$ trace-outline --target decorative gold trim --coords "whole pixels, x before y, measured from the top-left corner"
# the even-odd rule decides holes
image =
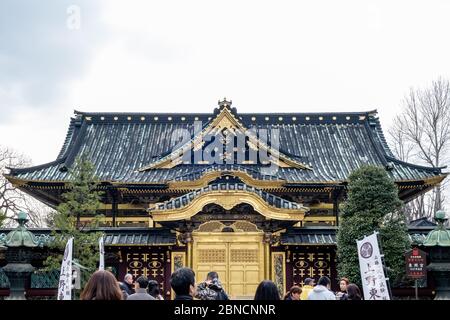
[[[184,252],[180,252],[172,251],[171,254],[171,275],[175,270],[175,257],[178,256],[182,257],[183,265],[184,266],[186,266],[186,253]],[[173,300],[174,298],[174,292],[171,288],[170,291],[171,299]],[[163,294],[165,295],[168,293],[166,292]]]
[[[326,181],[302,181],[296,182],[292,181],[275,180],[267,181],[254,179],[254,182],[247,177],[248,183],[265,190],[274,190],[282,192],[303,192],[307,191],[312,192],[330,192],[332,187],[317,188],[301,187],[286,187],[283,185],[296,184],[326,184],[334,185],[347,182],[346,180]],[[15,176],[4,174],[4,176],[14,187],[38,189],[63,189],[68,182],[69,181],[57,180],[44,180],[22,179]],[[162,185],[166,182],[140,182],[126,183],[115,181],[102,180],[98,183],[110,183],[113,185],[125,186],[123,188],[119,188],[121,192],[128,193],[146,193],[150,192],[155,193],[167,193],[188,190],[189,186],[184,186],[178,190],[175,181],[173,187],[167,189],[143,190],[131,190],[127,189],[127,185]],[[430,186],[435,185],[443,181],[450,173],[444,173],[440,175],[421,180],[395,180],[396,184],[407,182],[416,182],[416,185],[406,186],[397,186],[401,189],[411,189],[423,186]],[[29,183],[47,183],[47,186],[30,186]],[[62,186],[55,186],[51,184],[65,184]],[[232,175],[236,175],[234,171]],[[194,190],[198,188],[191,188]]]
[[[303,220],[305,212],[309,209],[303,206],[298,209],[291,209],[279,208],[271,206],[260,197],[254,193],[243,190],[210,190],[198,196],[187,205],[177,209],[157,209],[159,204],[154,204],[149,210],[150,215],[152,216],[154,221],[167,221],[188,220],[202,210],[205,205],[212,204],[217,204],[223,207],[224,209],[229,210],[241,203],[246,203],[252,206],[257,211],[268,219],[273,219],[289,221],[296,220]]]
[[[186,254],[187,253],[183,252],[172,251],[171,254],[171,273],[172,273],[177,270],[175,270],[175,257],[178,256],[182,257],[183,265],[184,266],[186,266]]]
[[[271,276],[271,280],[276,284],[278,289],[278,284],[276,274],[276,262],[275,257],[278,256],[282,256],[282,285],[282,290],[281,294],[284,295],[286,290],[287,290],[286,285],[286,256],[285,252],[272,252],[272,260],[271,258],[272,264],[272,268],[271,266],[272,271]]]
[[[332,210],[333,208],[333,203],[327,203],[321,202],[317,204],[310,204],[309,207],[311,209],[325,209]],[[342,206],[341,204],[340,206]]]
[[[247,131],[247,129],[231,112],[228,107],[224,107],[220,112],[198,135],[182,146],[179,149],[172,151],[170,155],[166,156],[160,160],[143,167],[138,170],[141,171],[145,171],[150,169],[163,168],[172,168],[180,164],[181,164],[183,155],[189,149],[197,150],[203,146],[204,142],[204,136],[207,134],[213,134],[224,129],[229,129],[233,131],[237,131],[243,133]],[[267,145],[255,136],[249,136],[249,147],[252,143],[255,147],[257,145],[262,149],[270,153],[271,154],[270,161],[282,167],[291,167],[308,170],[313,170],[308,166],[289,158],[285,155]]]
[[[265,274],[265,278],[268,279],[270,278],[271,263],[270,254],[270,249],[271,245],[269,241],[265,241],[264,243],[264,247],[265,265],[265,269],[264,267]]]
[[[308,216],[304,218],[303,222],[335,222],[336,217],[334,216]]]
[[[116,222],[139,222],[146,223],[148,227],[152,227],[153,225],[153,219],[150,217],[142,216],[144,217],[117,217],[115,218]],[[104,217],[100,218],[101,223],[102,222],[110,222],[112,223],[113,218],[111,217]],[[93,217],[82,217],[81,216],[80,221],[85,222],[89,221],[93,219]]]
[[[134,204],[129,203],[125,203],[123,204],[119,203],[118,206],[118,210],[147,210],[146,206]],[[112,204],[101,204],[99,210],[112,210]]]
[[[253,186],[257,188],[280,188],[287,182],[283,180],[261,180],[253,178],[249,173],[240,171],[216,171],[210,171],[204,172],[202,176],[198,180],[192,181],[171,181],[168,183],[170,190],[199,189],[208,185],[212,181],[220,177],[225,176],[234,176],[240,178],[245,184]]]
[[[105,246],[112,247],[148,247],[165,246],[173,246],[174,244],[161,243],[143,244],[125,244],[121,243],[123,244],[105,244]]]

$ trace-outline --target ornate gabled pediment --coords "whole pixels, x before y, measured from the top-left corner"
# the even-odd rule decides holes
[[[258,212],[267,219],[273,219],[283,221],[299,221],[303,220],[305,213],[310,209],[299,203],[295,203],[248,185],[241,183],[222,183],[218,184],[212,184],[202,188],[164,202],[150,205],[148,211],[154,221],[161,222],[185,220],[189,220],[194,216],[200,212],[207,206],[213,204],[218,205],[226,210],[231,210],[241,204],[247,204],[253,207]]]
[[[163,168],[168,169],[183,164],[207,165],[222,164],[250,164],[262,166],[267,166],[290,167],[300,169],[311,169],[310,167],[286,155],[279,150],[279,134],[276,129],[267,130],[252,128],[247,128],[240,120],[235,111],[231,107],[231,101],[224,100],[219,102],[219,107],[215,117],[210,120],[206,125],[199,123],[194,124],[195,131],[193,137],[189,134],[184,135],[185,139],[178,144],[168,155],[158,159],[139,169],[141,171]]]

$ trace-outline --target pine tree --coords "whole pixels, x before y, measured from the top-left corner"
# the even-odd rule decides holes
[[[399,212],[387,215],[384,219],[380,233],[381,237],[382,246],[384,248],[385,261],[388,272],[388,276],[393,286],[398,287],[403,282],[409,282],[406,278],[405,263],[405,259],[404,255],[411,245],[408,234],[406,222],[406,218],[404,212],[400,211]]]
[[[47,258],[44,264],[47,271],[54,270],[58,270],[60,267],[65,246],[68,238],[74,237],[73,259],[89,270],[82,272],[81,283],[82,288],[90,275],[96,269],[99,258],[98,251],[98,240],[103,235],[99,232],[95,232],[99,225],[102,215],[98,215],[97,212],[101,204],[100,200],[101,194],[98,190],[98,182],[94,175],[94,168],[92,163],[86,157],[76,158],[74,168],[69,171],[70,175],[70,181],[66,184],[69,191],[61,195],[64,201],[57,207],[57,211],[53,214],[52,233],[54,240],[50,245],[52,252]],[[87,222],[81,222],[83,216],[93,217]]]
[[[382,248],[391,279],[395,283],[404,275],[404,254],[410,245],[404,220],[404,214],[400,211],[402,203],[398,196],[398,190],[394,182],[387,174],[383,168],[372,166],[363,166],[352,173],[349,177],[348,196],[342,211],[342,217],[338,232],[337,239],[338,273],[340,277],[346,277],[361,287],[361,280],[356,241],[376,231],[380,232]]]

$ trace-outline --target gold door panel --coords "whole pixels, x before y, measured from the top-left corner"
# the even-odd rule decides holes
[[[212,232],[199,232],[193,234],[194,245],[193,246],[193,267],[196,274],[196,278],[198,282],[204,281],[208,272],[215,271],[219,274],[220,281],[230,297],[236,299],[244,298],[253,299],[258,284],[263,280],[264,274],[264,253],[262,239],[262,233],[253,232],[232,234]]]
[[[202,281],[206,278],[207,274],[211,271],[215,271],[219,274],[219,278],[222,283],[226,283],[228,278],[227,269],[227,262],[228,258],[227,245],[224,243],[218,243],[212,244],[204,243],[200,243],[194,250],[194,261],[197,260],[197,264],[194,270],[196,274],[196,278],[198,282]]]

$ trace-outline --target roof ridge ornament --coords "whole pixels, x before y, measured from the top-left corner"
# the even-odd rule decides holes
[[[228,101],[227,100],[225,96],[222,101],[218,100],[219,109],[220,108],[227,107],[231,108],[232,102],[232,100]]]

